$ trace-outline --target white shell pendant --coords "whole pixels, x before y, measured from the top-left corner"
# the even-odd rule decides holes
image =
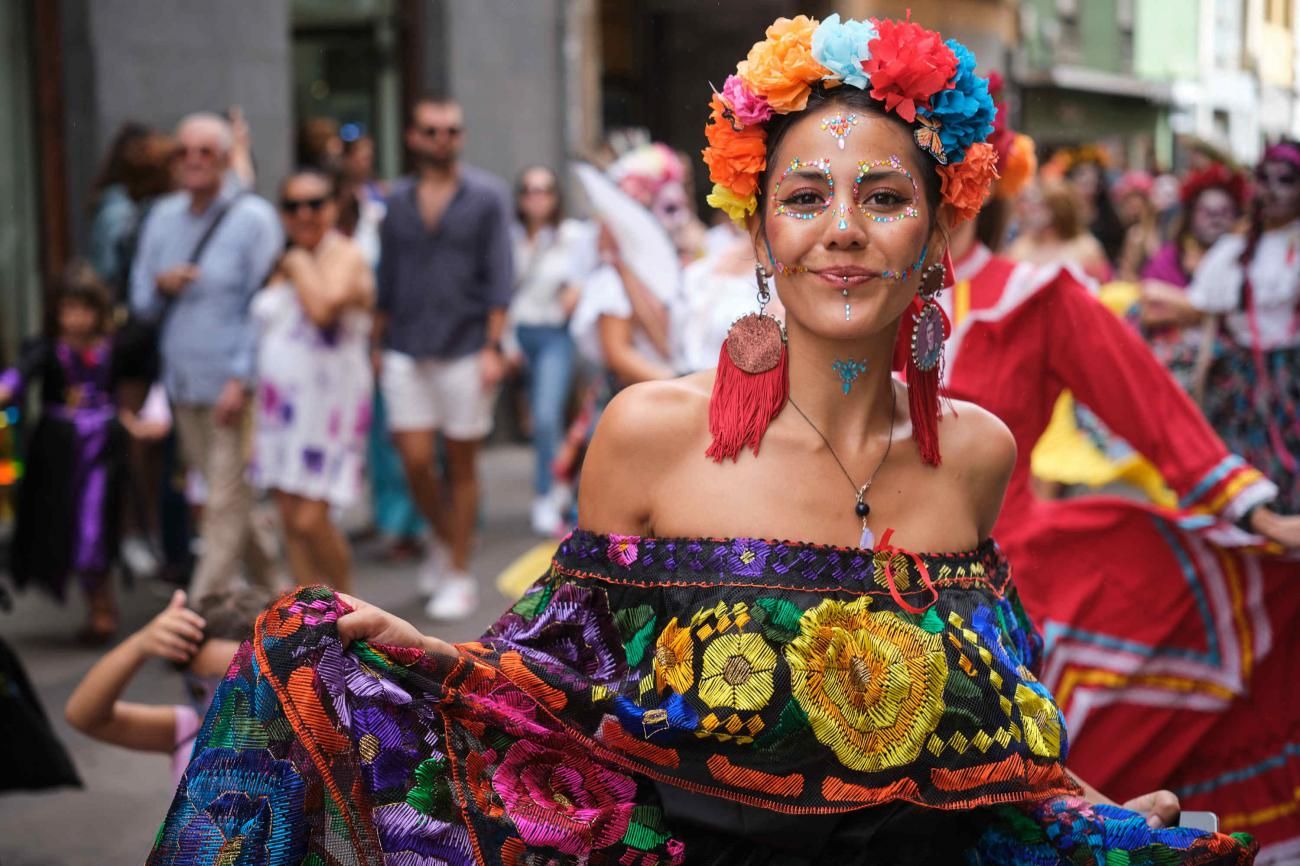
[[[864,520],[859,546],[864,549],[873,549],[875,540],[872,530],[868,527]]]

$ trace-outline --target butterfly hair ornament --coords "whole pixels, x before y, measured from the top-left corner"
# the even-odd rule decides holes
[[[989,141],[997,114],[988,79],[976,74],[976,56],[964,45],[907,19],[850,20],[834,14],[822,21],[803,15],[776,20],[712,97],[703,155],[713,186],[707,201],[741,225],[756,212],[768,165],[768,126],[773,117],[805,111],[814,89],[832,99],[837,88],[854,88],[870,95],[879,109],[909,124],[916,146],[933,161],[940,183],[940,199],[958,223],[976,216],[998,177],[999,154]],[[752,374],[738,365],[727,348],[730,343],[753,345],[756,333],[763,333],[763,359],[785,355],[783,333],[765,322],[747,322],[744,317],[724,342],[710,407],[711,455],[715,460],[736,459],[745,446],[757,451],[763,432],[785,405],[788,387],[783,360]],[[904,280],[926,266],[922,289],[901,324],[894,369],[903,370],[911,387],[909,401],[914,437],[925,462],[938,465],[939,380],[944,340],[950,327],[934,297],[951,279],[951,266],[927,261],[924,251],[915,266],[894,276]],[[844,150],[851,135],[866,119],[861,108],[854,114],[843,108],[822,118],[819,125]],[[783,280],[797,279],[807,268],[779,263],[769,254],[773,270]],[[875,223],[920,215],[915,208],[898,216],[874,218]],[[840,231],[848,230],[847,212],[835,211]]]

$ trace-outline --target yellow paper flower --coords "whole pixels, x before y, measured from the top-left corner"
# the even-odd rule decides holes
[[[807,716],[817,739],[832,749],[842,764],[854,770],[873,772],[907,764],[915,759],[944,712],[943,693],[949,671],[940,638],[906,622],[891,612],[868,613],[870,598],[864,596],[850,603],[827,600],[806,612],[800,620],[800,634],[786,646],[785,655],[791,671],[792,692]]]
[[[764,97],[775,112],[784,113],[804,110],[813,84],[832,74],[814,58],[812,51],[812,36],[818,26],[817,20],[799,14],[795,19],[780,18],[766,29],[766,40],[757,43],[752,47],[746,59],[737,65],[737,76],[757,95]]]
[[[755,211],[757,207],[757,197],[753,194],[742,197],[722,185],[714,183],[713,191],[707,196],[707,203],[712,206],[723,211],[737,224],[743,227],[747,216]]]
[[[677,618],[673,618],[666,626],[656,642],[653,663],[656,688],[661,693],[666,686],[679,694],[685,694],[694,683],[694,647],[690,630],[679,626]]]
[[[776,653],[760,633],[722,633],[712,638],[704,649],[698,691],[699,697],[711,707],[732,709],[740,711],[761,711],[773,695],[773,674],[777,661]]]
[[[1061,721],[1058,708],[1053,701],[1021,683],[1017,685],[1014,697],[1014,701],[1020,712],[1021,726],[1027,745],[1035,755],[1048,758],[1059,758],[1061,748]]]

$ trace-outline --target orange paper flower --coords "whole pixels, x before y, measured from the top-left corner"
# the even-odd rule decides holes
[[[995,194],[1001,198],[1013,199],[1017,197],[1037,171],[1037,161],[1033,141],[1028,135],[1016,134],[1012,144],[1005,155]]]
[[[818,25],[817,21],[802,14],[793,19],[780,18],[766,29],[766,40],[756,43],[751,49],[746,59],[737,65],[737,75],[755,94],[766,98],[773,110],[780,114],[804,110],[813,84],[831,73],[816,60],[812,53],[812,36]]]
[[[964,160],[956,165],[942,166],[938,168],[941,179],[942,198],[954,208],[958,223],[970,219],[977,215],[987,197],[993,182],[998,179],[996,150],[985,141],[973,145],[968,149]]]
[[[766,134],[762,127],[756,126],[738,130],[733,127],[731,119],[722,115],[726,107],[719,96],[714,94],[711,104],[712,108],[711,121],[705,129],[710,146],[703,150],[704,161],[709,167],[710,179],[743,198],[754,193],[757,188],[759,175],[766,166]]]

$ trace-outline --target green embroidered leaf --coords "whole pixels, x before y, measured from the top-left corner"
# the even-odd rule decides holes
[[[626,642],[625,649],[628,665],[633,668],[640,665],[654,637],[657,619],[652,613],[650,617]],[[647,610],[652,610],[647,606],[642,606]]]
[[[756,600],[752,609],[754,617],[762,626],[764,634],[768,639],[778,643],[788,643],[800,634],[800,623],[803,613],[796,605],[784,599],[772,597],[763,597]]]
[[[950,720],[959,730],[970,728],[977,730],[982,728],[986,720],[974,712],[963,707],[949,704],[945,709],[942,722],[947,724]]]
[[[406,803],[421,813],[432,817],[445,819],[451,813],[452,797],[448,780],[447,761],[441,758],[430,758],[425,760],[415,769],[415,785],[407,792]]]
[[[806,735],[809,727],[807,716],[797,701],[793,699],[787,702],[778,719],[777,724],[755,741],[755,748],[762,750],[768,750],[777,748],[790,738]]]
[[[545,609],[554,593],[554,586],[550,583],[544,583],[541,588],[530,591],[513,606],[512,611],[527,620],[534,618]]]
[[[944,622],[932,606],[921,619],[919,623],[920,628],[932,634],[939,634],[944,630],[945,626]]]
[[[638,806],[633,809],[632,817],[621,843],[642,851],[650,851],[665,843],[670,837],[663,824],[661,811],[658,807]]]
[[[250,711],[246,694],[239,690],[231,690],[222,703],[219,713],[215,719],[207,744],[208,748],[252,749],[268,747],[268,740],[265,727]]]
[[[976,704],[986,699],[985,693],[975,681],[958,668],[954,667],[950,674],[946,685],[949,693],[958,698],[970,700]]]

